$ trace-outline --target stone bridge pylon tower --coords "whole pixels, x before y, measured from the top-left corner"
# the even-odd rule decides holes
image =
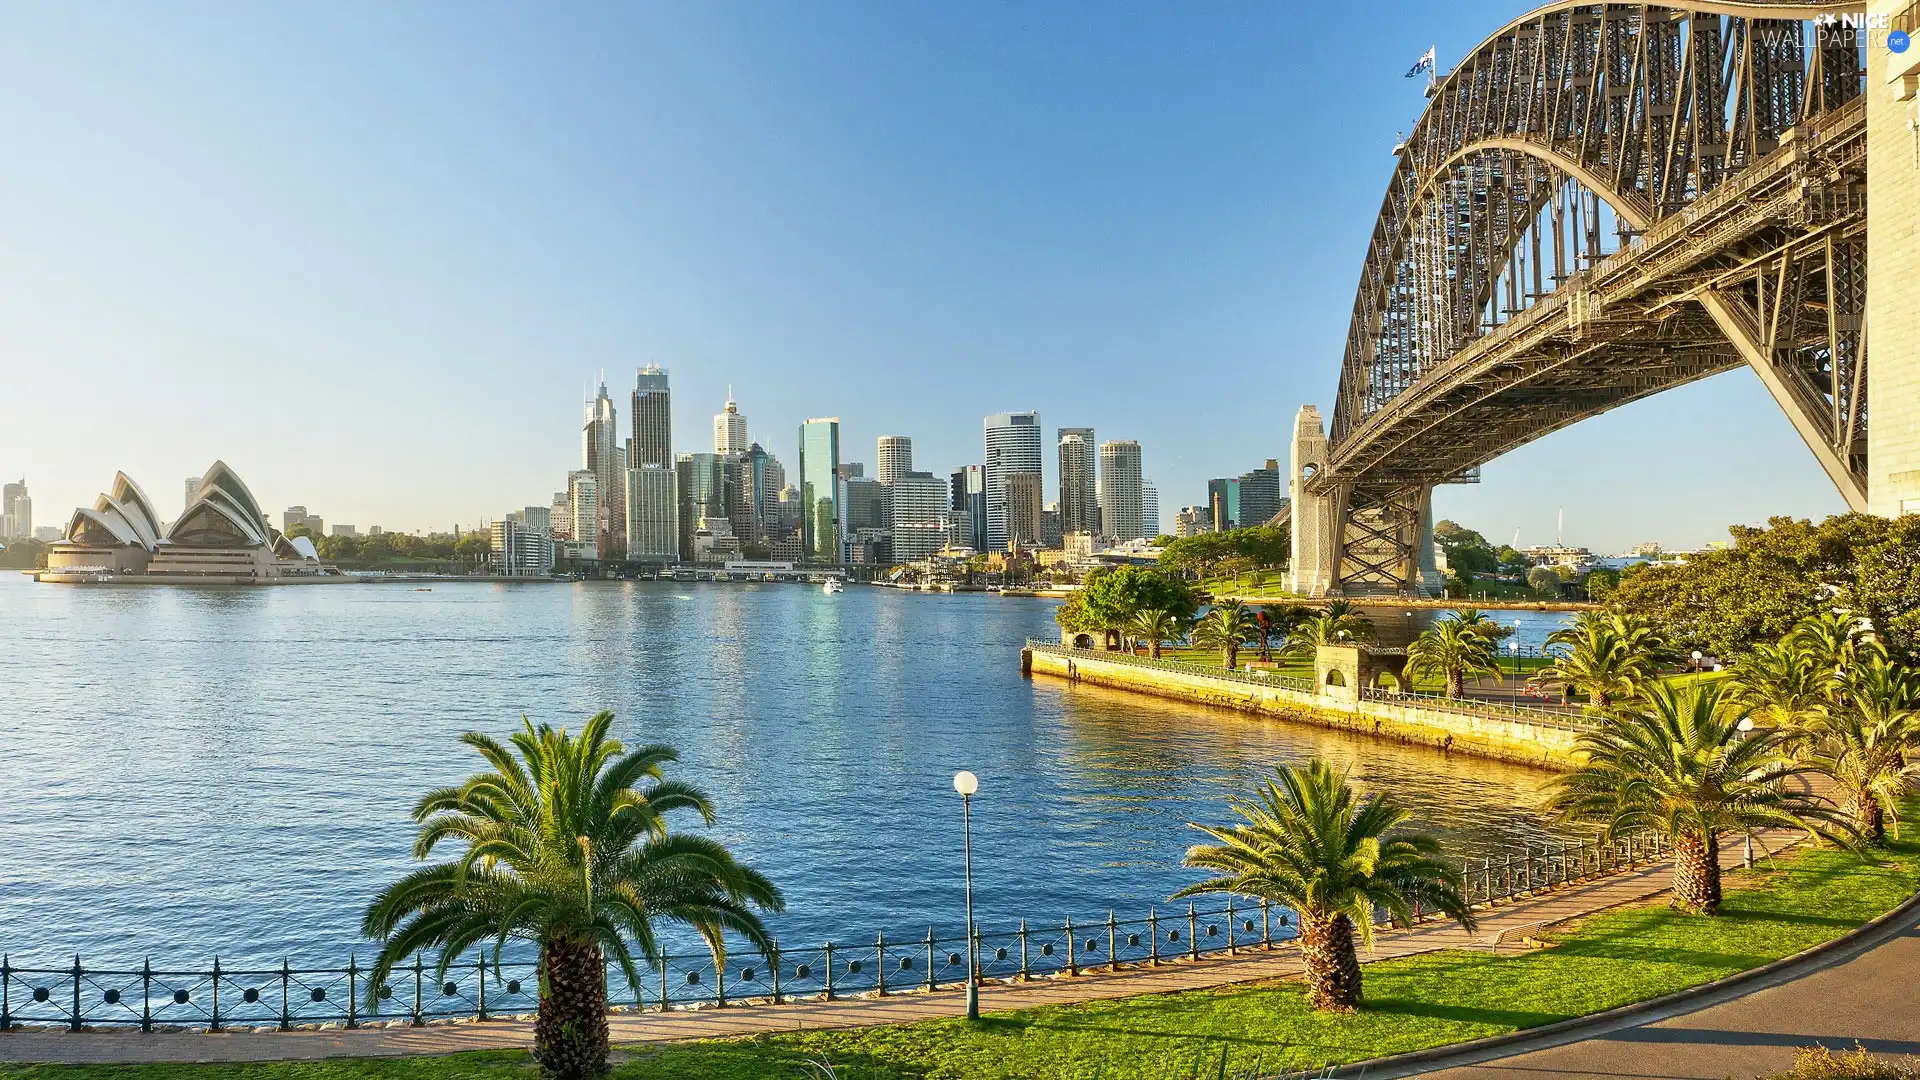
[[[1430,484],[1396,484],[1312,483],[1328,464],[1330,450],[1328,438],[1318,407],[1305,404],[1297,414],[1290,459],[1291,556],[1288,589],[1304,597],[1428,596],[1437,593],[1443,584],[1434,557]]]

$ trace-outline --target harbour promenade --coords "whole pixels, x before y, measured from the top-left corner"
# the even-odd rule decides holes
[[[84,1064],[242,1062],[397,1056],[530,1046],[534,1027],[528,1018],[408,1026],[405,1022],[347,1030],[180,1032],[18,1030],[0,1036],[0,1061]],[[827,1001],[815,999],[782,1004],[614,1013],[610,1033],[618,1045],[896,1024],[954,1016],[962,1010],[962,991],[947,989]],[[1521,951],[1531,947],[1526,939],[1548,926],[1656,897],[1669,885],[1670,865],[1661,860],[1483,908],[1477,929],[1470,933],[1451,923],[1433,922],[1382,933],[1364,961],[1372,962],[1443,950]],[[1297,948],[1278,943],[1233,953],[1107,970],[1088,968],[1078,975],[986,984],[981,991],[983,1010],[1003,1011],[1297,977],[1303,971]],[[1722,862],[1730,868],[1741,863],[1737,845],[1729,845]],[[1765,837],[1769,849],[1786,847],[1790,836]]]

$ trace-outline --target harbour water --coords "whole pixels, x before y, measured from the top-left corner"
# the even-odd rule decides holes
[[[961,923],[960,816],[950,777],[964,767],[982,777],[974,806],[976,897],[983,926],[1144,912],[1194,876],[1178,866],[1196,821],[1225,821],[1224,802],[1278,763],[1325,755],[1370,788],[1389,790],[1462,856],[1496,853],[1550,836],[1532,809],[1545,775],[1527,769],[1089,687],[1020,679],[1015,654],[1026,637],[1053,637],[1052,601],[853,588],[835,597],[805,586],[649,583],[362,585],[273,589],[47,586],[0,573],[0,946],[15,962],[205,963],[207,958],[330,963],[369,946],[357,933],[362,908],[377,889],[411,867],[409,807],[425,789],[459,781],[481,764],[455,737],[471,728],[506,735],[523,717],[574,727],[595,710],[613,709],[619,738],[679,747],[677,775],[708,790],[720,812],[712,832],[785,889],[789,910],[772,921],[782,940],[815,942],[954,931]],[[1519,637],[1536,645],[1560,617],[1528,615]]]

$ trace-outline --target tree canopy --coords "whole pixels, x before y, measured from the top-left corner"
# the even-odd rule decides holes
[[[1816,525],[1804,519],[1775,517],[1766,528],[1732,527],[1733,546],[1695,555],[1676,566],[1652,566],[1624,574],[1608,601],[1617,610],[1646,615],[1678,644],[1730,659],[1746,654],[1758,643],[1779,640],[1803,619],[1838,610],[1866,620],[1893,658],[1910,664],[1920,657],[1920,514],[1893,519],[1846,513]]]
[[[1063,629],[1075,633],[1124,629],[1143,611],[1155,610],[1169,612],[1180,624],[1191,621],[1198,606],[1198,599],[1187,585],[1156,568],[1128,566],[1115,569],[1096,569],[1090,572],[1083,587],[1075,592],[1055,613],[1056,620]]]
[[[1275,567],[1286,564],[1290,556],[1290,531],[1286,527],[1256,526],[1217,532],[1211,532],[1174,540],[1165,545],[1159,560],[1160,564],[1177,571],[1191,571],[1205,578],[1230,567],[1249,568]]]

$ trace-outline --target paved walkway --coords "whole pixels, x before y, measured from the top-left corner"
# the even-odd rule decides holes
[[[426,1026],[304,1032],[141,1033],[137,1031],[20,1031],[0,1035],[0,1062],[100,1063],[307,1060],[330,1057],[432,1054],[529,1045],[533,1026],[525,1021],[468,1022]],[[870,998],[682,1011],[614,1014],[610,1031],[616,1044],[721,1037],[796,1030],[884,1025],[957,1015],[964,1009],[960,990]],[[1472,935],[1447,922],[1380,934],[1368,962],[1444,949],[1513,949],[1531,929],[1655,896],[1666,888],[1671,871],[1665,862],[1482,911],[1479,929]],[[1291,945],[1147,968],[1038,979],[1030,983],[983,986],[982,1010],[1001,1011],[1290,977],[1300,974],[1298,951]],[[1723,855],[1730,867],[1740,862],[1739,844]]]
[[[1862,1044],[1870,1053],[1891,1057],[1920,1057],[1920,912],[1920,908],[1839,948],[1754,983],[1737,986],[1684,1003],[1623,1018],[1617,1026],[1562,1045],[1542,1048],[1526,1043],[1506,1047],[1479,1063],[1436,1070],[1372,1071],[1372,1077],[1424,1076],[1436,1080],[1565,1080],[1569,1077],[1601,1077],[1628,1080],[1718,1080],[1756,1077],[1788,1069],[1797,1048],[1819,1045],[1841,1052]]]

